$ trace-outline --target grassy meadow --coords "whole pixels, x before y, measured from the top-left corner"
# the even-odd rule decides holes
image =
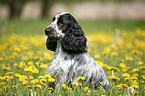
[[[78,96],[111,96],[143,96],[145,93],[145,21],[115,20],[109,20],[87,21],[80,21],[78,22],[82,28],[88,40],[87,42],[88,46],[88,51],[92,57],[96,60],[96,62],[102,66],[110,82],[110,87],[108,91],[104,91],[100,82],[100,87],[96,90],[87,86],[83,86],[79,83],[74,82],[72,83],[73,87],[71,88],[66,85],[67,84],[62,84],[60,90],[56,91],[52,93],[54,89],[47,84],[49,83],[54,83],[56,78],[51,77],[47,72],[47,68],[48,68],[47,64],[51,62],[53,52],[47,50],[45,45],[46,37],[44,33],[44,28],[52,22],[48,19],[28,20],[12,19],[10,20],[0,20],[0,96],[15,96],[13,95],[20,96]],[[86,79],[82,77],[78,77],[78,81],[82,81]]]

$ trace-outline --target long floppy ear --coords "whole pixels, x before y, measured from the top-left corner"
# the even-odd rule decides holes
[[[87,40],[86,37],[85,37],[83,32],[81,28],[78,24],[74,17],[70,15],[70,21],[68,25],[69,25],[65,33],[65,35],[62,40],[61,45],[62,43],[62,50],[70,54],[81,54],[79,53],[87,52],[86,48],[86,44]]]
[[[46,44],[47,49],[52,50],[50,51],[55,51],[57,46],[57,41],[50,41],[48,37],[47,39]]]

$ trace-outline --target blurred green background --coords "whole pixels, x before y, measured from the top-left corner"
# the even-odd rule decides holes
[[[13,33],[25,35],[34,35],[39,34],[44,35],[44,30],[47,25],[51,23],[51,20],[53,16],[57,13],[65,11],[72,13],[86,34],[103,31],[106,32],[114,31],[118,29],[125,30],[129,30],[133,31],[138,27],[144,30],[145,28],[145,0],[0,0],[0,35]]]

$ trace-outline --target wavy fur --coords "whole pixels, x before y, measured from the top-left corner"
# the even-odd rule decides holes
[[[59,88],[62,83],[66,83],[70,86],[72,82],[80,82],[78,81],[77,81],[77,77],[82,76],[84,76],[86,79],[82,86],[85,86],[93,82],[95,88],[97,89],[97,88],[100,84],[100,82],[104,82],[103,83],[102,85],[104,89],[108,89],[110,85],[106,75],[102,68],[87,52],[86,47],[87,47],[86,44],[87,40],[81,28],[78,24],[74,17],[69,13],[64,12],[62,13],[57,14],[53,20],[53,23],[46,28],[45,33],[49,38],[47,40],[46,44],[47,48],[54,52],[52,62],[48,64],[48,74],[50,74],[56,80],[53,86],[55,89],[59,89]],[[53,37],[54,39],[54,40],[52,39]]]

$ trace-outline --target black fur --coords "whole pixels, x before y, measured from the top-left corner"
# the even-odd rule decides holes
[[[67,20],[67,24],[68,26],[66,31],[65,33],[64,31],[65,35],[62,40],[62,43],[61,41],[63,51],[68,53],[71,54],[79,54],[84,52],[88,52],[86,50],[86,44],[87,40],[86,37],[85,37],[83,32],[81,28],[78,24],[74,17],[69,14],[67,15],[69,16],[63,15],[65,16],[63,17],[68,19],[69,17],[69,20]]]
[[[65,34],[63,38],[62,39],[61,41],[60,39],[61,45],[61,47],[63,51],[68,53],[69,54],[78,54],[82,53],[87,52],[86,48],[86,44],[87,40],[81,28],[78,24],[74,17],[70,14],[64,14],[60,16],[57,22],[57,25],[61,31]],[[46,44],[47,48],[48,49],[52,51],[55,51],[57,46],[57,41],[53,41],[53,42],[48,39],[47,40]]]
[[[50,41],[48,37],[47,39],[46,44],[47,49],[52,50],[50,51],[55,51],[57,46],[57,41]]]

